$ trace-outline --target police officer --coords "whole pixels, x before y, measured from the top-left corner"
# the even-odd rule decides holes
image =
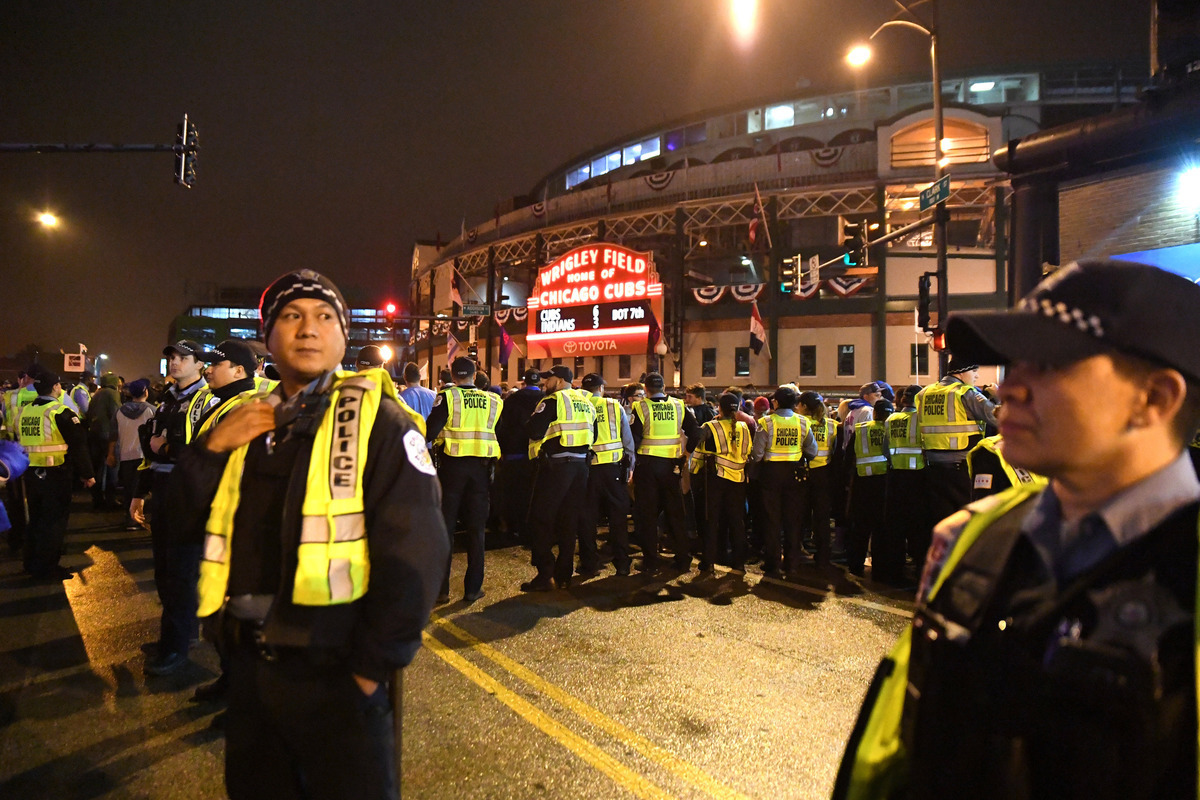
[[[485,527],[489,511],[489,491],[491,467],[500,454],[495,430],[503,403],[497,395],[475,388],[476,364],[471,358],[459,357],[452,362],[451,372],[456,384],[439,391],[427,422],[427,441],[440,443],[441,454],[438,473],[442,488],[442,508],[446,530],[452,535],[460,515],[466,532],[467,566],[464,582],[464,601],[472,602],[484,596],[482,585],[484,575]],[[448,557],[438,602],[447,602],[449,598],[450,561]]]
[[[178,506],[171,497],[171,475],[179,455],[192,439],[204,410],[214,401],[202,376],[203,363],[197,357],[203,349],[192,340],[181,340],[163,349],[173,381],[156,411],[143,446],[146,462],[138,474],[138,486],[129,514],[138,525],[145,523],[145,498],[150,495],[151,536],[156,587],[162,606],[159,641],[153,647],[155,654],[143,667],[147,674],[157,676],[173,673],[186,666],[190,643],[198,633],[196,619],[196,583],[201,555],[199,545],[182,542],[171,530],[172,518],[179,515]]]
[[[917,395],[916,404],[919,427],[924,449],[927,472],[926,480],[931,518],[936,521],[946,517],[970,501],[971,486],[966,461],[967,453],[985,434],[986,426],[996,427],[995,409],[996,402],[975,386],[980,365],[966,361],[962,356],[951,356],[946,375],[937,383],[926,387]]]
[[[871,420],[855,424],[848,447],[855,460],[855,472],[850,489],[850,534],[847,541],[847,566],[852,575],[863,576],[865,571],[865,560],[869,549],[872,556],[872,578],[879,580],[895,576],[897,550],[892,543],[884,541],[884,512],[889,464],[886,421],[893,411],[893,405],[885,399],[879,399],[874,406]],[[898,551],[901,571],[903,566],[903,546]]]
[[[530,521],[532,537],[532,563],[538,572],[533,579],[520,585],[521,591],[536,592],[569,588],[574,568],[574,554],[581,507],[587,492],[589,455],[595,436],[596,409],[587,398],[572,388],[573,372],[565,366],[557,365],[541,374],[544,395],[526,425],[530,446],[530,457],[539,459],[537,475],[530,506]],[[556,543],[558,547],[557,558],[552,550]]]
[[[523,376],[523,386],[509,395],[505,401],[495,430],[501,451],[501,459],[496,466],[496,491],[500,506],[500,516],[509,536],[526,547],[530,545],[528,514],[532,487],[535,479],[534,470],[535,461],[529,458],[529,439],[525,426],[543,396],[540,386],[542,373],[535,369],[529,369]]]
[[[378,345],[368,344],[361,348],[356,358],[356,369],[360,371],[365,369],[382,368],[386,361],[383,350]]]
[[[728,542],[730,550],[730,567],[736,570],[744,570],[746,555],[745,511],[746,505],[746,466],[751,447],[751,433],[746,423],[735,417],[740,404],[737,395],[723,393],[718,399],[719,417],[702,424],[698,451],[704,454],[704,469],[699,480],[704,481],[705,513],[706,523],[700,571],[703,575],[715,574],[715,564],[724,558],[721,542]]]
[[[1014,485],[1025,484],[1043,487],[1048,483],[1045,477],[1013,465],[1004,457],[1001,444],[1003,437],[998,434],[981,440],[968,454],[968,469],[972,482],[972,502],[1002,491]]]
[[[78,478],[89,488],[95,483],[84,430],[77,416],[61,400],[63,392],[58,375],[43,371],[35,374],[36,398],[19,409],[16,424],[18,442],[29,456],[29,466],[23,478],[29,515],[24,544],[24,571],[38,580],[65,580],[73,573],[58,565],[68,524],[74,480]]]
[[[588,373],[581,381],[581,389],[596,409],[596,431],[589,462],[587,498],[581,517],[579,533],[579,561],[578,574],[585,579],[597,575],[600,563],[597,542],[598,517],[603,514],[608,518],[609,542],[617,575],[630,575],[630,564],[627,517],[629,512],[628,475],[635,465],[636,457],[628,417],[619,401],[604,396],[605,380],[597,373]]]
[[[922,387],[913,385],[906,388],[901,395],[899,410],[890,415],[887,422],[887,442],[890,468],[888,472],[884,520],[888,541],[903,543],[906,552],[918,565],[922,563],[928,547],[933,520],[928,515],[925,460],[914,400]],[[873,577],[895,583],[903,582],[903,574],[886,575],[877,565],[873,570]]]
[[[282,380],[269,402],[244,402],[182,455],[179,471],[205,527],[187,530],[204,544],[199,614],[223,613],[223,633],[230,651],[230,687],[226,731],[226,788],[231,798],[292,797],[396,797],[387,683],[396,669],[408,664],[417,652],[450,548],[440,509],[438,487],[419,416],[398,401],[394,385],[383,369],[354,374],[337,371],[347,344],[348,309],[338,289],[320,273],[304,270],[283,275],[264,291],[260,309],[267,343]]]
[[[801,482],[801,497],[800,502],[802,529],[810,531],[815,551],[815,563],[820,569],[830,565],[832,501],[833,491],[831,458],[837,446],[838,423],[829,417],[824,398],[816,391],[805,391],[799,395],[798,404],[807,418],[817,447],[816,454],[808,459],[808,467],[805,480]]]
[[[258,361],[253,349],[243,340],[226,339],[212,349],[199,354],[198,360],[207,364],[203,374],[209,399],[200,401],[204,407],[196,426],[196,436],[205,433],[218,423],[231,410],[260,391],[254,376]]]
[[[770,577],[779,577],[781,562],[781,532],[787,571],[792,572],[798,567],[800,558],[801,490],[805,460],[817,456],[817,444],[806,416],[794,413],[800,395],[793,388],[781,385],[772,395],[773,411],[760,419],[750,460],[760,464],[757,480],[760,484],[760,501],[763,511],[763,573]]]
[[[651,371],[644,378],[646,397],[634,401],[632,405],[631,429],[637,454],[637,468],[634,473],[634,515],[635,531],[643,552],[643,571],[652,572],[659,568],[658,516],[662,513],[673,544],[675,568],[688,571],[692,560],[686,531],[681,482],[685,448],[694,449],[698,441],[699,427],[694,417],[679,399],[665,395],[663,375]]]
[[[16,424],[20,408],[36,399],[37,391],[34,385],[34,376],[37,371],[36,366],[19,371],[17,387],[4,393],[3,398],[3,420],[6,437],[15,443],[20,436]],[[26,523],[26,505],[23,480],[12,480],[6,485],[5,505],[11,527],[7,532],[7,539],[10,552],[15,554],[23,549]]]
[[[1198,783],[1196,666],[1197,540],[1200,482],[1185,450],[1200,417],[1200,285],[1152,266],[1096,259],[1063,267],[1011,311],[950,316],[947,342],[962,359],[1008,366],[1002,387],[1001,450],[1011,464],[1049,477],[1047,489],[1019,485],[958,512],[936,528],[912,623],[878,674],[846,752],[834,796],[1146,798],[1195,797]]]

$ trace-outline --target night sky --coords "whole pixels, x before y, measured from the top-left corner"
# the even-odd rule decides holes
[[[853,86],[843,54],[893,13],[888,0],[762,0],[754,40],[739,46],[729,19],[729,0],[397,0],[393,2],[71,2],[8,0],[0,4],[0,142],[171,143],[183,112],[196,123],[201,145],[194,190],[174,185],[172,154],[0,154],[0,356],[35,342],[51,352],[85,343],[91,354],[108,353],[114,370],[129,378],[155,371],[170,320],[186,308],[189,288],[217,285],[262,286],[288,269],[313,266],[343,285],[361,287],[377,303],[406,294],[403,279],[415,239],[453,238],[465,216],[468,226],[491,218],[497,200],[528,192],[544,175],[587,150],[682,116],[771,96]],[[1149,0],[941,0],[943,70],[1124,60],[1148,71]],[[928,75],[928,46],[919,33],[892,28],[879,36],[868,82],[883,85],[898,75]],[[62,216],[61,228],[46,231],[33,220],[44,209]]]

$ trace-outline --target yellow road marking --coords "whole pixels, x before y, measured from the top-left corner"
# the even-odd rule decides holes
[[[721,783],[697,767],[681,759],[546,680],[522,665],[507,657],[440,615],[432,614],[431,620],[477,652],[548,697],[660,766],[694,785],[719,800],[749,800],[748,797]]]
[[[653,798],[657,800],[672,800],[671,796],[639,774],[618,761],[593,744],[564,726],[472,664],[428,633],[422,632],[424,643],[438,656],[544,733],[552,737],[576,755],[609,777],[620,786],[640,798]]]

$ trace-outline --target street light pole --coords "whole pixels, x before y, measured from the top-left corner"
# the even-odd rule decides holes
[[[941,87],[941,73],[938,49],[938,33],[937,0],[918,0],[907,5],[899,0],[893,0],[902,10],[897,16],[879,26],[869,37],[872,41],[881,31],[890,26],[900,26],[915,29],[926,35],[930,41],[931,76],[932,83],[934,128],[934,183],[944,176],[944,157],[942,143],[944,136],[944,118]],[[934,207],[934,231],[936,254],[937,298],[938,329],[944,333],[948,309],[948,273],[946,232],[948,217],[945,199]],[[852,66],[861,66],[869,57],[869,49],[863,47],[857,48],[847,56]],[[927,2],[930,7],[930,21],[928,25],[921,23],[912,9]],[[939,376],[944,376],[948,361],[948,355],[943,349],[939,354]],[[906,14],[914,19],[901,19],[899,14]]]

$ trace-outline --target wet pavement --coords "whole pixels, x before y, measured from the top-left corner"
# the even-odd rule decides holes
[[[532,576],[527,551],[514,546],[488,550],[484,598],[471,604],[460,601],[465,555],[456,552],[451,584],[455,602],[436,608],[423,649],[405,674],[403,792],[405,798],[815,798],[828,796],[845,741],[874,668],[909,618],[911,594],[809,567],[790,581],[769,580],[754,572],[619,577],[607,566],[600,576],[564,591],[523,594],[516,587]],[[189,703],[193,688],[216,677],[217,658],[209,643],[197,644],[185,671],[161,679],[143,676],[144,644],[157,639],[158,613],[148,532],[123,530],[121,513],[93,513],[78,494],[63,564],[78,573],[66,582],[36,583],[21,574],[19,558],[0,557],[0,798],[223,798],[220,708]]]

